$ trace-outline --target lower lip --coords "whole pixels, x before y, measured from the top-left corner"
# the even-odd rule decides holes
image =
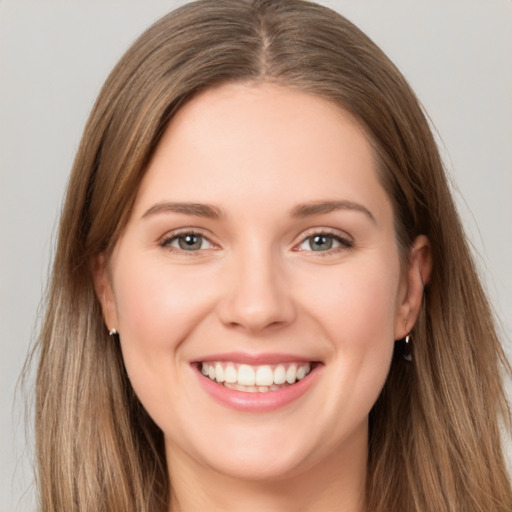
[[[320,372],[320,366],[318,363],[305,378],[292,385],[273,391],[252,393],[239,391],[228,388],[206,377],[198,369],[197,373],[201,384],[209,395],[222,404],[236,410],[248,412],[266,412],[278,409],[298,399],[302,396],[309,390],[316,380]]]

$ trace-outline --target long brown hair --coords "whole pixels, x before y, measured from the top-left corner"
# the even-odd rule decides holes
[[[351,112],[364,128],[378,158],[380,178],[393,203],[397,238],[404,259],[417,235],[426,234],[430,240],[434,265],[414,334],[413,363],[395,357],[385,386],[371,413],[366,501],[368,511],[467,512],[507,512],[512,510],[512,494],[500,443],[500,422],[510,419],[499,371],[507,365],[497,337],[490,308],[478,278],[459,219],[450,194],[439,153],[420,105],[403,77],[378,47],[346,19],[327,8],[298,0],[204,0],[187,5],[162,18],[133,44],[107,79],[87,123],[70,178],[39,343],[40,361],[37,378],[36,429],[40,499],[42,512],[163,511],[169,507],[170,485],[166,468],[162,433],[142,408],[128,381],[118,343],[108,337],[93,286],[91,263],[99,253],[110,253],[125,225],[146,166],[173,114],[197,91],[225,82],[272,82],[316,94]]]

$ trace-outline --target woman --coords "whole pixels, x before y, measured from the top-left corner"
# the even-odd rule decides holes
[[[85,129],[69,185],[40,345],[41,357],[37,383],[37,440],[42,510],[196,510],[208,506],[215,510],[510,511],[512,495],[500,447],[499,420],[509,420],[498,369],[506,364],[448,187],[436,146],[418,102],[400,73],[371,41],[344,18],[322,7],[300,1],[228,1],[193,3],[161,19],[134,44],[108,78]]]

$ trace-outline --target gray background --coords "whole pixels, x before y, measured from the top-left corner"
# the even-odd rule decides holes
[[[62,195],[84,123],[105,76],[134,38],[155,19],[182,2],[162,1],[104,0],[100,1],[0,0],[0,512],[34,510],[30,468],[31,437],[26,441],[23,408],[31,393],[14,392],[22,366],[37,327],[39,301],[45,283]],[[501,319],[505,345],[511,354],[512,320],[512,2],[508,0],[398,0],[332,1],[321,2],[339,10],[366,31],[391,57],[407,77],[432,119],[449,173],[454,181],[454,192],[498,317]]]

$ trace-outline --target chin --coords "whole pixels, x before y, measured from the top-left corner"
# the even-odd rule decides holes
[[[189,461],[194,459],[203,472],[213,472],[229,478],[261,482],[287,479],[307,469],[311,464],[311,453],[315,453],[315,444],[310,436],[304,439],[304,433],[295,425],[294,429],[301,439],[296,438],[289,428],[283,428],[252,424],[252,425],[227,427],[219,432],[217,428],[202,430],[198,429],[199,436],[190,436],[190,429],[188,440],[177,445],[170,442],[166,444],[168,452],[168,460],[176,461],[177,451],[182,453]]]
[[[223,454],[213,460],[207,461],[211,468],[217,472],[227,477],[240,480],[264,482],[285,480],[294,476],[306,470],[308,465],[300,454],[296,453],[280,453],[279,449],[270,449],[268,450],[261,446],[254,449],[241,448],[235,446],[230,454]]]

